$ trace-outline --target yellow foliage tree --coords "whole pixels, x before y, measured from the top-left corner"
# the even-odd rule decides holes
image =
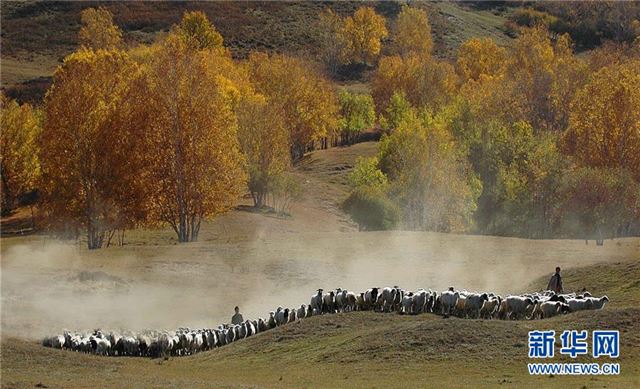
[[[135,154],[131,153],[138,137],[137,130],[142,128],[145,118],[136,110],[143,98],[138,93],[141,82],[140,68],[123,52],[115,50],[100,50],[82,49],[67,57],[55,73],[52,85],[45,99],[45,114],[44,129],[39,139],[42,180],[40,186],[43,192],[44,207],[53,226],[59,223],[77,234],[82,229],[86,229],[89,249],[104,247],[115,230],[130,226],[134,221],[144,218],[143,210],[137,201],[141,195],[135,184],[139,170]]]
[[[415,107],[428,109],[434,113],[449,102],[456,92],[456,76],[453,66],[445,62],[427,58],[423,58],[416,55],[410,55],[406,57],[394,56],[382,58],[372,80],[372,93],[378,112],[384,111],[395,92],[404,92],[406,99]]]
[[[91,8],[86,9],[81,12],[81,18],[82,26],[79,32],[79,45],[96,50],[101,49],[113,49],[122,47],[122,32],[113,22],[113,16],[109,10],[103,7]]]
[[[505,69],[507,53],[505,49],[498,46],[492,38],[473,38],[466,41],[459,47],[457,56],[456,69],[463,82],[470,80],[478,81],[483,77],[494,77],[503,73]]]
[[[148,120],[140,151],[146,156],[145,186],[148,190],[149,206],[153,219],[165,222],[173,228],[180,242],[196,241],[203,218],[219,214],[231,208],[243,191],[246,180],[244,169],[244,158],[238,145],[236,109],[242,96],[239,87],[224,73],[233,66],[228,57],[220,57],[216,50],[199,50],[178,34],[170,34],[160,45],[147,65],[147,86],[145,104]]]
[[[174,29],[174,33],[181,37],[188,45],[192,45],[196,50],[209,49],[224,49],[223,44],[223,38],[211,23],[203,12],[199,11],[194,11],[190,12],[185,12],[181,21]]]
[[[380,145],[378,156],[380,169],[384,172],[389,181],[390,197],[396,201],[402,210],[402,221],[406,228],[450,232],[461,232],[470,229],[473,213],[476,208],[476,200],[480,193],[480,184],[471,172],[468,163],[460,153],[452,136],[444,125],[428,118],[412,114],[405,117],[391,135],[383,138]]]
[[[592,76],[590,81],[578,92],[571,106],[568,129],[562,139],[563,151],[573,156],[583,165],[595,167],[624,168],[631,172],[636,180],[640,181],[640,72],[640,61],[636,60],[603,68]]]
[[[514,95],[519,97],[525,103],[520,106],[523,110],[518,113],[520,119],[529,122],[536,129],[563,131],[567,124],[567,110],[570,99],[585,81],[588,68],[585,62],[575,57],[572,52],[570,38],[566,35],[560,36],[555,43],[550,39],[548,29],[542,25],[532,28],[524,29],[516,42],[507,71],[509,76],[513,81]]]
[[[338,36],[344,46],[341,54],[343,63],[358,63],[373,64],[380,53],[382,46],[381,40],[387,37],[388,33],[384,17],[379,15],[370,7],[360,7],[355,12],[353,16],[345,18],[343,25],[339,32]]]
[[[330,73],[335,74],[337,71],[342,59],[343,45],[341,40],[340,31],[343,25],[343,19],[330,8],[326,8],[319,14],[318,25],[320,48],[320,58],[327,67]]]
[[[281,112],[274,105],[270,105],[264,97],[257,95],[243,100],[238,115],[239,127],[238,136],[242,150],[246,157],[249,176],[248,185],[256,207],[261,207],[265,205],[267,195],[272,189],[275,180],[283,174],[290,165],[288,131]]]
[[[427,14],[425,10],[404,5],[398,16],[396,23],[396,29],[393,43],[393,47],[396,53],[403,56],[413,53],[426,58],[430,57],[433,44],[431,33],[431,28]]]
[[[0,169],[2,192],[1,213],[5,215],[12,210],[17,196],[34,188],[40,172],[38,156],[37,138],[41,129],[40,120],[35,110],[28,104],[20,105],[13,100],[7,98],[0,92],[1,123],[2,135],[0,139]]]
[[[298,58],[289,57],[284,55],[269,55],[262,53],[253,53],[249,59],[249,64],[252,74],[252,80],[258,92],[265,96],[271,105],[282,114],[285,124],[289,129],[289,137],[291,157],[293,161],[302,157],[307,148],[312,142],[325,140],[328,136],[335,135],[338,128],[339,106],[336,93],[331,83],[314,70],[312,65]]]

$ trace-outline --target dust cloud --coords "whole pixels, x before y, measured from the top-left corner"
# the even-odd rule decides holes
[[[90,252],[72,243],[47,240],[41,237],[3,239],[1,262],[1,334],[34,339],[65,329],[88,330],[98,328],[119,330],[174,329],[180,326],[197,327],[213,327],[230,320],[235,305],[239,305],[245,318],[265,317],[278,306],[295,307],[307,303],[317,288],[331,289],[338,287],[359,292],[371,287],[398,286],[411,290],[420,287],[443,290],[450,286],[471,291],[519,292],[539,276],[551,273],[556,265],[567,267],[624,259],[638,252],[638,239],[626,239],[597,248],[582,241],[535,241],[519,239],[415,232],[324,232],[318,233],[257,229],[247,236],[224,237],[205,234],[203,241],[181,245],[140,242]]]

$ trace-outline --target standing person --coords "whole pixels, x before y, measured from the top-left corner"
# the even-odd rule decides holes
[[[555,273],[551,278],[548,284],[547,289],[547,290],[551,290],[557,293],[563,293],[563,289],[562,280],[560,273],[561,270],[559,266],[555,268]]]
[[[243,323],[243,318],[242,314],[239,313],[239,307],[237,306],[233,309],[235,310],[235,314],[232,316],[231,323],[235,325],[239,325]]]

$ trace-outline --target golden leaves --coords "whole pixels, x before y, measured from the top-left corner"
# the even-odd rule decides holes
[[[102,6],[98,8],[87,8],[81,12],[81,17],[82,27],[79,32],[79,42],[81,46],[94,49],[114,49],[122,47],[122,32],[117,26],[113,24],[113,17],[110,11]]]

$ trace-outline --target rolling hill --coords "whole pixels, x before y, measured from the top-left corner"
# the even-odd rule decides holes
[[[113,13],[115,23],[121,27],[127,44],[149,43],[179,21],[183,13],[188,10],[203,10],[223,36],[226,44],[236,58],[245,58],[252,50],[273,51],[309,56],[317,53],[318,41],[315,25],[318,13],[328,5],[321,2],[195,2],[183,1],[161,2],[92,2],[82,1],[66,2],[26,1],[22,2],[2,2],[1,8],[2,34],[2,87],[10,95],[21,100],[39,103],[50,81],[50,76],[63,58],[77,47],[77,33],[80,27],[80,11],[86,7],[104,6]],[[490,36],[502,44],[508,44],[509,37],[503,32],[505,17],[509,9],[477,9],[461,3],[424,3],[430,12],[434,35],[436,55],[442,57],[451,57],[460,43],[471,36]],[[400,5],[395,2],[369,2],[378,12],[386,17],[391,28]],[[348,15],[365,2],[333,2],[331,6],[338,14]]]
[[[620,263],[575,269],[564,277],[591,280],[590,275],[595,272],[612,281],[605,286],[585,280],[584,287],[608,295],[613,302],[602,311],[586,311],[539,321],[513,321],[460,319],[455,317],[447,319],[431,314],[415,316],[361,312],[319,316],[277,328],[214,350],[200,353],[193,356],[154,360],[139,358],[109,358],[43,348],[34,341],[2,337],[2,387],[77,387],[120,386],[123,382],[136,387],[206,387],[235,388],[258,387],[312,388],[357,387],[397,388],[402,387],[496,387],[555,388],[578,387],[637,387],[640,382],[640,326],[639,321],[640,285],[623,285],[615,274],[623,272],[637,278],[640,274],[640,262]],[[617,376],[529,376],[526,371],[527,357],[527,331],[554,328],[558,333],[565,329],[618,329],[621,333],[621,374]],[[591,357],[579,357],[575,360],[560,355],[553,362],[592,362]],[[546,283],[546,277],[534,282],[538,285]]]

